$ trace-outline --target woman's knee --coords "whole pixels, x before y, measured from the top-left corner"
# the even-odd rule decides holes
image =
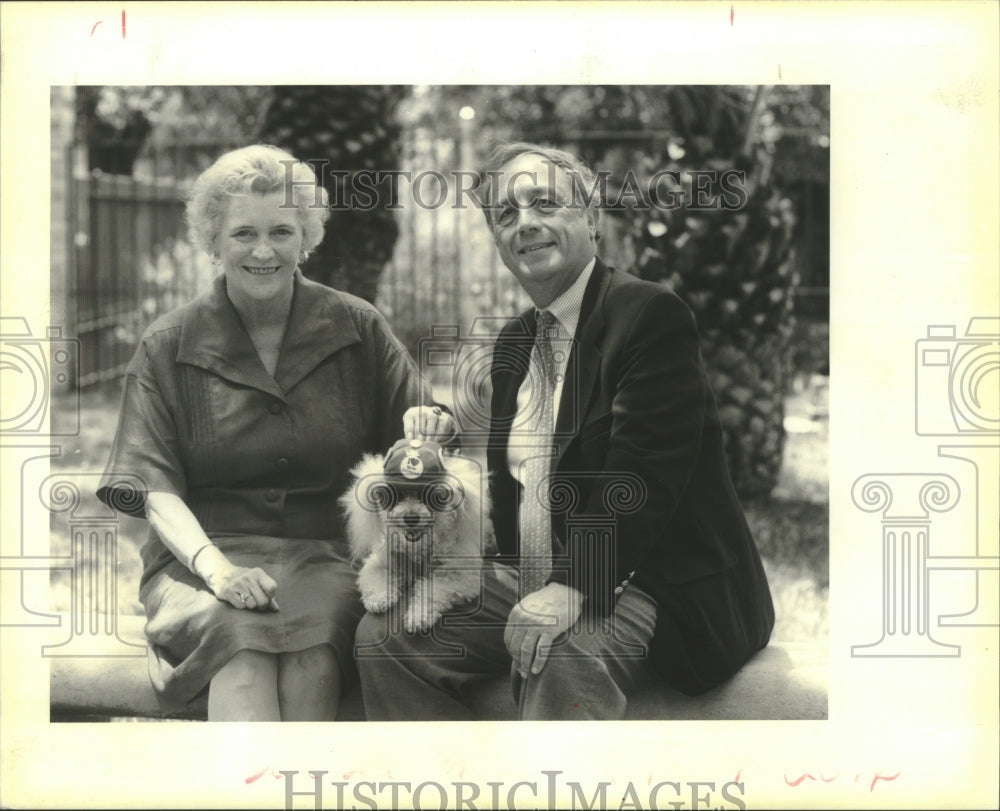
[[[287,721],[331,721],[336,719],[342,686],[341,671],[335,650],[329,645],[323,644],[311,648],[283,654],[279,660],[278,695],[282,718]]]
[[[241,650],[236,653],[219,671],[213,681],[224,681],[229,689],[251,689],[267,681],[273,682],[276,677],[277,655],[253,650]]]
[[[340,669],[336,653],[330,645],[323,644],[297,651],[282,654],[279,660],[279,667],[282,679],[292,678],[297,679],[316,679],[325,681],[334,678],[339,678]]]

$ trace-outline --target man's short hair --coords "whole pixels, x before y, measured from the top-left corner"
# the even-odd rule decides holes
[[[567,151],[536,143],[519,141],[499,144],[495,147],[480,170],[476,195],[491,232],[495,230],[492,215],[496,202],[493,184],[503,166],[525,154],[536,154],[568,172],[573,184],[573,202],[592,210],[596,221],[603,201],[596,174],[578,157]]]

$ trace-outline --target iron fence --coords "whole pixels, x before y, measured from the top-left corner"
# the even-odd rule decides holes
[[[121,376],[145,327],[157,317],[193,297],[211,278],[213,271],[208,259],[190,246],[185,235],[184,200],[194,178],[231,144],[193,142],[163,145],[136,158],[130,175],[108,173],[87,168],[85,146],[73,145],[66,165],[70,166],[68,214],[71,220],[68,230],[68,290],[71,331],[80,341],[80,355],[76,378],[81,388]]]
[[[74,145],[70,155],[68,253],[70,333],[80,339],[81,353],[77,381],[82,387],[121,376],[144,328],[157,317],[193,297],[217,272],[204,254],[187,243],[184,221],[184,199],[194,178],[221,153],[240,144],[212,142],[166,143],[138,153],[129,176],[87,170],[85,147]],[[444,134],[420,127],[404,130],[401,170],[409,173],[411,187],[402,186],[397,215],[399,232],[392,257],[382,275],[376,302],[400,338],[416,356],[421,338],[430,336],[435,325],[458,325],[463,335],[478,316],[508,317],[529,305],[527,297],[501,263],[480,211],[461,190],[459,176],[447,169],[471,171],[475,163],[472,130],[462,125],[457,132]],[[601,255],[611,266],[628,267],[633,262],[628,223],[621,218],[602,217]],[[828,287],[809,283],[809,274],[803,274],[805,285],[796,291],[799,317],[817,321],[828,321]],[[413,193],[412,182],[423,183],[423,196]],[[443,200],[440,205],[425,205],[427,198]]]

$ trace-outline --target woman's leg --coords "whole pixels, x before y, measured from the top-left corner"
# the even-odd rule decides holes
[[[280,721],[278,694],[278,655],[250,650],[241,650],[217,672],[210,683],[208,703],[208,721]]]
[[[341,690],[341,673],[334,649],[329,645],[323,644],[302,650],[278,655],[277,690],[282,721],[335,721],[338,710]]]

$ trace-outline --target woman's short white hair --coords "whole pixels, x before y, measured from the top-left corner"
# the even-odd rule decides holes
[[[192,244],[211,254],[215,251],[215,240],[219,235],[231,198],[252,193],[264,195],[283,190],[291,203],[296,205],[303,232],[302,250],[307,253],[323,240],[325,223],[329,215],[328,194],[320,184],[312,167],[273,145],[257,144],[225,153],[197,178],[188,199],[186,210],[186,219]]]

